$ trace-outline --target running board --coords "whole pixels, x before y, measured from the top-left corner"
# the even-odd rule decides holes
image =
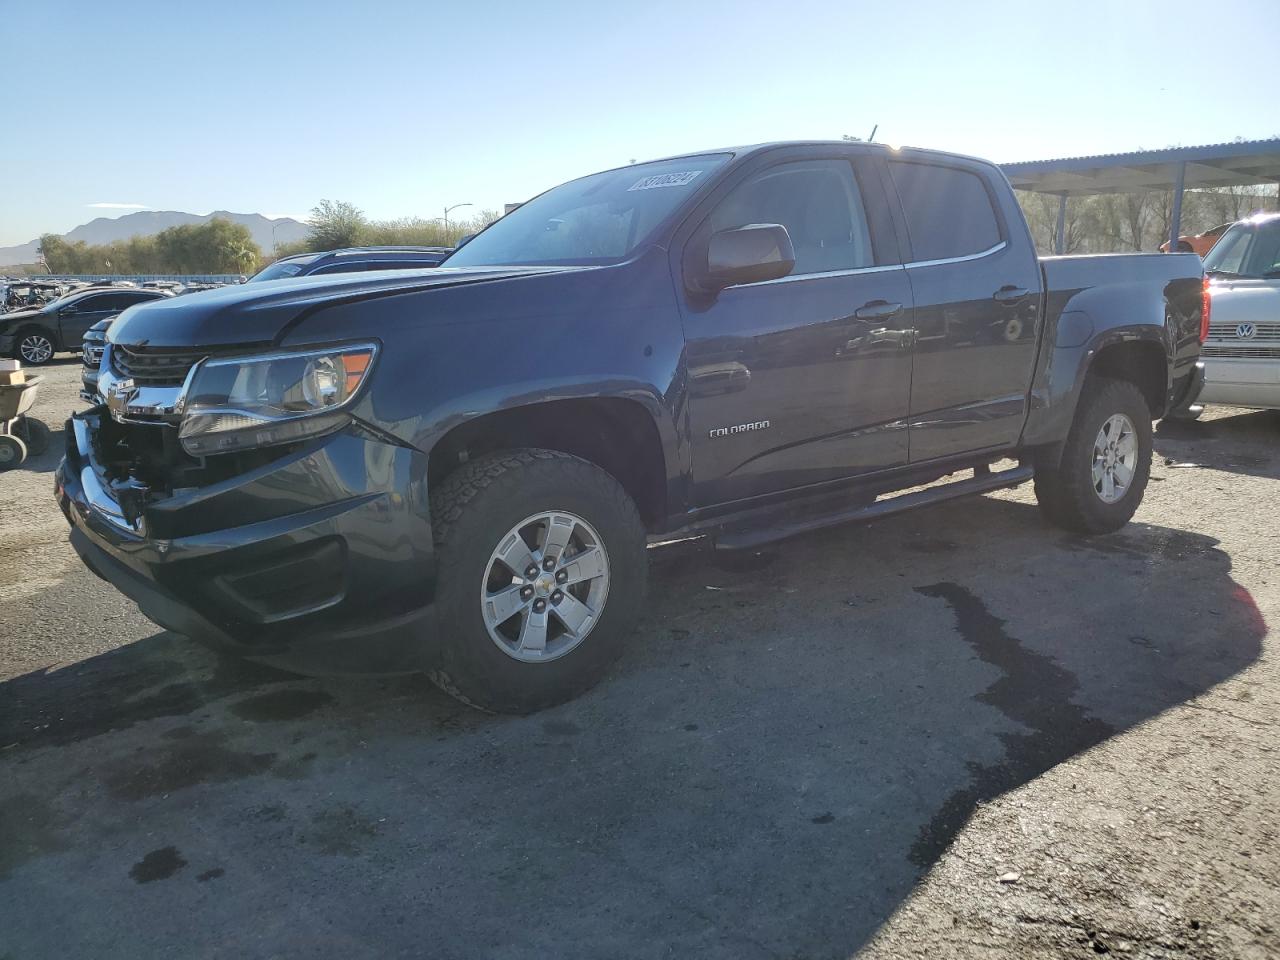
[[[717,548],[728,550],[750,549],[801,534],[844,523],[870,520],[962,497],[1018,485],[1034,478],[1034,468],[1029,465],[1020,465],[1013,468],[993,473],[984,467],[975,469],[973,477],[877,500],[872,503],[786,522],[717,534],[715,538]]]

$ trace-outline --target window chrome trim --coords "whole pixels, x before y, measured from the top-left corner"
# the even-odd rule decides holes
[[[907,265],[901,264],[892,264],[850,269],[801,274],[791,274],[780,278],[749,284],[739,284],[726,289],[731,289],[735,287],[755,287],[815,279],[878,273],[905,269]]]
[[[909,262],[903,265],[907,268],[927,267],[972,261],[990,256],[1002,250],[1008,246],[1008,242],[1004,240],[986,250],[976,253],[962,256],[922,261],[915,261]]]
[[[966,262],[985,258],[999,252],[1008,246],[1008,241],[1003,240],[988,249],[977,253],[949,258],[893,264],[805,274],[793,274],[783,277],[751,284],[739,284],[727,289],[738,287],[756,287],[815,279],[862,275]]]

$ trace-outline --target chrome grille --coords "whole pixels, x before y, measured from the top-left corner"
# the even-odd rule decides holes
[[[113,370],[119,377],[132,379],[137,385],[160,386],[181,386],[193,366],[203,358],[204,354],[161,349],[139,348],[128,348],[115,344],[111,351],[110,363]]]
[[[1201,356],[1206,357],[1239,358],[1265,358],[1280,359],[1280,346],[1270,347],[1248,345],[1253,341],[1237,341],[1240,346],[1224,346],[1204,345],[1201,350]]]
[[[1238,323],[1215,323],[1211,322],[1209,330],[1208,339],[1213,340],[1223,340],[1235,342],[1246,342],[1237,337],[1236,331]],[[1251,340],[1280,340],[1280,322],[1254,323],[1255,335]]]
[[[85,366],[96,368],[99,367],[104,350],[103,346],[99,344],[93,344],[89,342],[84,342],[82,346],[82,359]]]

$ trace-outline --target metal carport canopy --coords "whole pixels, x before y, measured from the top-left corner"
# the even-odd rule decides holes
[[[1185,189],[1280,182],[1280,138],[1126,153],[1001,164],[1002,169],[1015,189],[1054,195],[1060,198],[1056,252],[1062,253],[1066,201],[1068,197],[1171,189],[1175,191],[1170,233],[1171,249],[1179,237],[1182,194]]]

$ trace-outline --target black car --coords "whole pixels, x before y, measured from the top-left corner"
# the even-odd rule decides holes
[[[14,311],[0,315],[0,355],[14,356],[26,365],[37,366],[49,362],[57,351],[76,351],[80,349],[82,337],[88,329],[101,320],[111,317],[136,304],[173,296],[170,292],[135,288],[98,288],[92,287],[66,295],[37,309]]]
[[[551,189],[486,229],[434,271],[337,275],[241,286],[129,309],[108,330],[98,406],[73,417],[55,487],[78,554],[159,624],[266,663],[319,673],[425,671],[447,693],[490,710],[524,712],[569,699],[605,675],[646,609],[647,538],[712,536],[721,549],[748,549],[831,524],[866,519],[1031,481],[1045,517],[1082,535],[1115,531],[1130,519],[1143,497],[1152,461],[1153,421],[1194,396],[1204,380],[1199,357],[1209,309],[1201,260],[1182,253],[1039,258],[1014,193],[999,167],[970,157],[860,143],[762,144],[607,170]]]
[[[281,258],[250,278],[249,282],[308,276],[381,270],[418,269],[437,266],[452,253],[452,248],[425,246],[382,246],[378,247],[354,247],[318,253],[299,254]]]
[[[94,324],[82,337],[82,387],[79,397],[90,402],[98,402],[97,389],[101,362],[104,351],[107,331],[115,317],[109,317]]]

